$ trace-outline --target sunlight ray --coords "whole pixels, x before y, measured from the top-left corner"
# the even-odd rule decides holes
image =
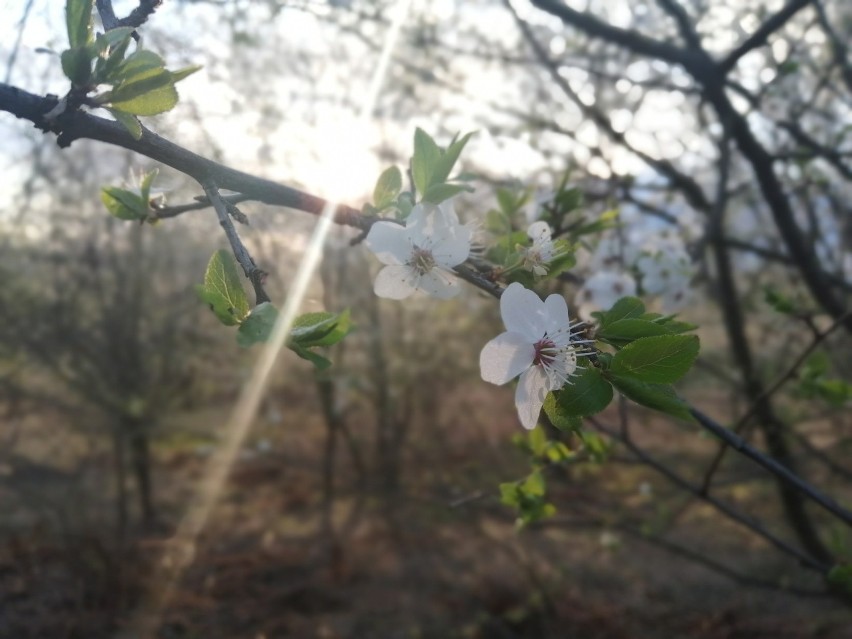
[[[199,536],[205,527],[223,489],[234,462],[256,416],[276,361],[306,295],[311,279],[321,260],[323,246],[331,226],[337,202],[329,201],[321,214],[284,304],[269,339],[263,348],[249,378],[244,385],[226,425],[224,439],[208,463],[194,502],[189,508],[172,538],[151,578],[151,588],[147,599],[136,611],[126,629],[118,634],[119,639],[147,639],[155,637],[164,612],[171,600],[177,584],[185,570],[193,561]],[[366,125],[374,109],[389,62],[403,24],[410,10],[412,0],[399,0],[396,4],[393,18],[380,54],[379,60],[359,112],[358,125]]]

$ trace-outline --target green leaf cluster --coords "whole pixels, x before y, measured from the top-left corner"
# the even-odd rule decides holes
[[[829,405],[837,408],[842,407],[852,402],[852,384],[844,380],[836,378],[829,378],[830,362],[828,356],[823,352],[817,352],[809,357],[799,372],[799,383],[797,389],[797,395],[802,398],[811,400],[818,399],[825,402]]]
[[[461,137],[457,134],[446,149],[439,147],[435,141],[421,129],[417,127],[414,138],[414,152],[411,162],[412,179],[416,190],[422,201],[438,204],[465,191],[469,192],[473,190],[468,184],[459,183],[460,177],[450,178],[451,173],[463,149],[473,134],[469,133]]]
[[[102,187],[101,192],[101,200],[111,214],[118,219],[144,221],[157,221],[151,217],[150,192],[152,184],[158,173],[158,168],[144,174],[140,181],[140,188],[139,193],[116,187]]]
[[[206,270],[203,284],[195,287],[200,299],[207,304],[222,324],[229,326],[238,326],[237,343],[244,347],[267,341],[271,334],[278,316],[278,310],[270,302],[264,302],[251,309],[234,258],[223,248],[213,254]],[[327,369],[332,362],[312,349],[319,347],[328,347],[341,341],[352,329],[349,310],[338,314],[322,312],[304,314],[296,318],[287,341],[287,346],[302,358],[311,362],[320,370]]]
[[[554,425],[565,430],[579,430],[579,419],[598,413],[608,406],[616,390],[634,402],[685,420],[692,420],[688,405],[678,397],[672,386],[689,371],[699,352],[698,336],[682,334],[696,327],[671,317],[646,312],[644,304],[636,297],[624,297],[608,311],[595,314],[600,324],[595,338],[615,348],[615,353],[601,353],[593,360],[581,361],[578,371],[562,389],[548,395],[544,404],[545,413]]]
[[[524,434],[516,434],[513,438],[513,442],[519,449],[532,458],[535,462],[552,463],[559,463],[567,461],[575,457],[575,455],[566,444],[560,441],[548,439],[544,429],[539,426]]]
[[[536,469],[525,478],[519,481],[502,483],[500,487],[501,502],[505,505],[515,508],[518,514],[517,525],[521,527],[552,516],[556,513],[556,509],[552,503],[548,502],[546,494],[546,487],[543,475],[540,470]]]
[[[167,70],[163,59],[155,53],[138,48],[128,55],[133,29],[123,27],[110,30],[93,38],[92,31],[93,0],[66,0],[66,20],[70,47],[61,54],[62,69],[74,87],[89,93],[101,85],[108,85],[113,88],[92,97],[91,102],[105,108],[138,140],[142,134],[142,129],[135,116],[155,115],[172,109],[179,100],[175,84],[201,68],[193,66],[174,71]]]

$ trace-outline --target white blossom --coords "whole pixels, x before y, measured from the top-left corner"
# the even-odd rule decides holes
[[[574,332],[578,325],[570,322],[567,304],[560,295],[550,295],[544,302],[535,293],[514,282],[503,293],[500,301],[501,315],[507,330],[487,343],[480,354],[481,376],[485,381],[501,385],[520,375],[515,397],[515,403],[521,423],[527,430],[535,427],[545,398],[549,392],[557,390],[567,384],[577,368],[578,347],[585,342],[577,339]]]
[[[635,279],[628,274],[611,271],[600,271],[587,279],[582,289],[578,292],[577,299],[579,306],[578,313],[581,318],[588,320],[591,316],[591,312],[599,310],[608,310],[622,297],[635,295],[637,289]]]
[[[683,307],[689,299],[690,285],[693,275],[692,265],[689,256],[681,242],[675,241],[658,242],[637,259],[636,267],[641,277],[641,286],[645,293],[653,295],[661,295],[664,312],[673,312]]]
[[[420,203],[413,208],[404,226],[390,222],[378,222],[373,225],[364,242],[385,266],[378,274],[374,283],[374,291],[378,296],[393,299],[404,299],[419,289],[437,298],[447,299],[456,295],[459,290],[458,280],[449,272],[469,257],[471,242],[471,229],[460,224],[451,201],[447,200],[439,205]]]
[[[523,267],[527,270],[531,271],[535,275],[541,277],[547,274],[550,262],[556,257],[556,248],[552,239],[552,232],[550,227],[545,221],[538,221],[531,224],[528,228],[527,234],[532,239],[532,246],[528,248],[523,249]]]

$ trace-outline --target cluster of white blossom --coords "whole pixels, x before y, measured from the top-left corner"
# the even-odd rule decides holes
[[[515,282],[505,288],[500,300],[501,313],[506,331],[488,342],[480,354],[481,377],[487,382],[502,385],[519,376],[514,402],[521,422],[526,429],[534,429],[547,394],[564,387],[578,371],[578,358],[588,353],[587,341],[577,335],[582,322],[571,322],[566,301],[561,295],[551,295],[544,301],[534,292]],[[460,287],[452,271],[470,256],[472,233],[469,227],[461,224],[451,199],[437,205],[422,202],[414,207],[403,225],[393,221],[375,222],[364,241],[384,265],[373,284],[375,293],[384,298],[403,299],[419,290],[442,300],[456,296]],[[673,309],[684,300],[692,276],[688,254],[677,240],[659,238],[652,243],[647,241],[632,253],[630,261],[644,293],[662,296],[664,308]],[[624,256],[614,236],[602,238],[590,261],[592,272],[578,294],[579,316],[587,319],[592,311],[608,309],[621,297],[637,294],[638,286],[633,274],[625,268]],[[522,267],[539,277],[545,276],[558,253],[550,227],[545,221],[535,221],[527,228],[532,245],[521,249]]]

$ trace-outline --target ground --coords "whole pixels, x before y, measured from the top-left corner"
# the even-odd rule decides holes
[[[747,587],[645,540],[642,534],[658,535],[711,557],[744,574],[789,587],[821,590],[819,580],[693,499],[681,495],[645,467],[630,463],[619,450],[605,466],[584,464],[550,478],[552,497],[560,512],[551,520],[519,532],[512,512],[499,503],[497,484],[522,476],[529,467],[509,438],[518,431],[508,391],[472,388],[460,393],[456,402],[487,406],[500,420],[466,412],[469,428],[461,430],[443,413],[428,424],[415,424],[403,460],[402,482],[395,493],[359,481],[344,450],[339,451],[333,502],[323,499],[322,465],[324,427],[309,400],[299,407],[288,401],[284,423],[264,418],[255,429],[163,617],[159,636],[164,639],[215,638],[275,639],[288,637],[357,639],[522,638],[763,639],[852,638],[852,613],[833,598],[795,596],[778,589]],[[162,437],[155,448],[157,495],[161,520],[154,526],[133,528],[122,549],[117,549],[108,526],[71,525],[60,535],[51,514],[63,509],[45,506],[42,513],[21,514],[33,505],[7,484],[1,494],[4,512],[16,517],[16,533],[9,525],[0,555],[0,639],[112,637],[129,622],[139,603],[161,587],[150,580],[209,460],[208,446],[196,437]],[[703,438],[679,434],[663,421],[651,420],[638,425],[636,437],[685,473],[713,443]],[[773,487],[748,465],[736,462],[725,473],[742,481],[719,493],[790,537],[774,514]],[[106,452],[89,457],[88,502],[100,499],[91,482],[109,485],[109,458]],[[223,416],[228,406],[215,406],[176,418],[189,427]],[[60,476],[35,483],[43,495],[69,483]],[[352,428],[368,453],[369,424],[354,424]],[[97,510],[90,505],[77,514],[97,521]],[[110,520],[106,501],[99,517]]]

